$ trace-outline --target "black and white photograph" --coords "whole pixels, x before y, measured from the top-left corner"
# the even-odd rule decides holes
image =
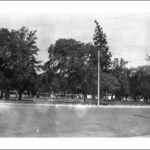
[[[122,2],[116,1],[112,2],[96,1],[69,1],[30,1],[5,1],[0,1],[0,138],[44,138],[82,138],[150,138],[150,8],[150,2]]]

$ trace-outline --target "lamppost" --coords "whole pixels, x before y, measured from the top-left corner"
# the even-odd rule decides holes
[[[99,107],[100,103],[100,50],[98,50],[98,99],[97,104]]]

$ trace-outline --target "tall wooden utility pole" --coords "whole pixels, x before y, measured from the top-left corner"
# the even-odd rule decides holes
[[[98,50],[98,100],[97,104],[99,107],[100,103],[100,50]]]

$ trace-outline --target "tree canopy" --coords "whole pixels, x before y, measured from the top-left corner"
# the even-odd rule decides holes
[[[142,98],[147,104],[150,100],[150,96],[149,92],[150,88],[150,69],[149,65],[135,68],[128,68],[127,66],[128,62],[122,58],[114,58],[112,61],[112,56],[107,39],[106,33],[104,33],[103,29],[97,21],[95,21],[96,26],[94,32],[93,39],[93,43],[86,43],[70,38],[59,38],[55,43],[51,44],[48,48],[48,52],[49,60],[43,65],[37,60],[37,56],[39,49],[37,45],[37,40],[36,31],[32,31],[25,27],[23,27],[17,30],[9,30],[5,28],[0,28],[0,92],[1,94],[0,99],[5,93],[5,98],[9,100],[9,95],[10,91],[15,91],[19,94],[18,99],[21,100],[22,94],[26,93],[31,96],[38,96],[42,93],[48,93],[48,95],[55,93],[60,93],[64,95],[69,94],[73,94],[82,95],[86,101],[87,95],[92,95],[93,99],[96,99],[97,95],[98,75],[98,51],[100,51],[100,91],[101,99],[103,100],[107,99],[107,95],[115,96],[115,100],[122,100],[130,98],[136,101],[140,101]],[[146,57],[147,62],[149,62],[149,54]],[[37,73],[41,68],[43,73]]]
[[[29,31],[29,29],[25,27],[20,28],[22,29],[17,30],[13,30],[9,31],[8,29],[1,29],[0,32],[0,67],[1,75],[6,79],[2,81],[4,86],[3,85],[3,90],[7,91],[8,92],[11,90],[17,90],[19,94],[19,99],[21,99],[21,94],[26,90],[30,90],[34,83],[37,72],[39,62],[36,60],[36,56],[39,49],[36,45],[36,43],[37,37],[35,36],[36,32],[37,31]]]

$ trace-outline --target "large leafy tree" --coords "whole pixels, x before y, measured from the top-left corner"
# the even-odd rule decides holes
[[[142,98],[143,99],[145,100],[143,101],[147,103],[150,102],[150,91],[149,93],[150,89],[150,66],[142,66],[135,69],[132,69],[132,72],[130,80],[131,93],[134,99],[135,100],[137,101]]]
[[[93,95],[94,98],[97,92],[95,89],[97,88],[97,84],[96,80],[97,78],[96,69],[92,60],[94,53],[95,55],[94,51],[95,47],[90,43],[86,43],[88,44],[83,44],[81,49],[75,59],[75,60],[72,65],[72,70],[70,75],[69,76],[70,82],[68,83],[74,83],[72,87],[72,91],[75,91],[76,93],[80,93],[84,94],[85,99],[86,97],[86,95],[89,94]]]
[[[23,27],[19,30],[14,32],[16,33],[16,39],[14,42],[14,44],[16,47],[17,52],[15,58],[17,58],[17,62],[13,62],[14,69],[13,81],[13,87],[18,91],[19,95],[19,100],[21,100],[21,95],[25,90],[30,91],[31,91],[32,87],[35,83],[36,82],[35,79],[37,76],[37,74],[36,73],[39,67],[39,65],[38,67],[39,61],[36,60],[36,56],[39,49],[38,48],[36,44],[37,37],[36,36],[36,31],[29,31],[29,29],[25,27]]]
[[[56,81],[56,75],[58,80],[59,78],[59,87],[64,94],[68,91],[69,92],[75,93],[81,91],[81,84],[83,85],[81,82],[81,77],[83,80],[83,74],[85,73],[83,69],[84,68],[83,66],[85,62],[86,57],[84,51],[84,44],[73,39],[60,39],[56,41],[55,45],[50,45],[49,50],[49,60],[46,64],[46,65],[48,69],[47,71],[47,75],[50,70],[56,74],[50,78],[52,78],[55,76],[55,80],[53,81]],[[53,84],[51,83],[51,85],[55,85]]]
[[[122,98],[126,98],[127,100],[127,98],[130,94],[130,68],[129,70],[126,66],[127,63],[129,63],[122,58],[119,60],[118,58],[114,58],[113,62],[112,71],[113,72],[111,72],[114,77],[116,77],[116,78],[118,81],[120,85],[119,91],[118,89],[115,93],[116,99],[121,100]]]
[[[95,78],[96,80],[97,75],[95,72],[96,67],[94,67],[95,63],[93,60],[94,60],[95,56],[95,50],[94,52],[95,47],[90,43],[85,44],[80,42],[73,39],[58,39],[54,45],[50,45],[49,50],[49,60],[45,65],[47,69],[47,75],[50,70],[55,73],[53,77],[52,75],[49,77],[54,78],[54,81],[48,83],[57,89],[60,88],[60,91],[65,93],[65,91],[71,93],[83,94],[86,99],[86,94],[91,94],[94,96],[96,93],[97,84]],[[58,87],[58,81],[57,84],[57,88],[56,88],[55,84],[59,79],[59,85]]]
[[[40,63],[36,60],[36,56],[39,49],[37,48],[36,43],[37,38],[35,34],[36,34],[36,31],[29,31],[29,29],[25,27],[20,28],[22,29],[9,31],[6,29],[1,29],[0,32],[0,41],[1,39],[0,46],[0,70],[5,78],[7,79],[4,86],[7,91],[12,90],[10,89],[17,90],[19,94],[19,100],[21,100],[21,95],[25,90],[30,91],[31,91],[36,81],[35,79],[37,75],[37,69],[39,68],[38,64]]]
[[[14,32],[9,31],[8,29],[3,28],[1,29],[0,30],[0,87],[1,93],[5,93],[5,96],[7,100],[9,97],[9,90],[13,89],[12,88],[11,82],[11,78],[13,73],[12,68],[13,70],[12,62],[11,53],[12,55],[12,50],[10,49],[11,45],[11,44],[14,40]],[[15,62],[15,59],[14,60]]]

